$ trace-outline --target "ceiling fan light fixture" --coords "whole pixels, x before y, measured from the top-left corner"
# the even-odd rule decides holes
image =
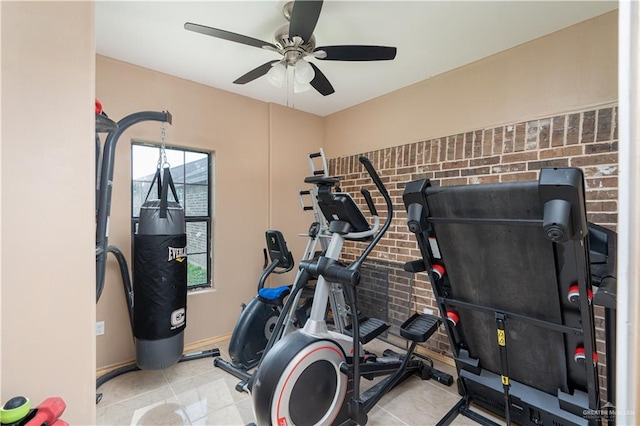
[[[310,90],[312,86],[308,83],[301,83],[296,80],[298,79],[294,80],[294,93],[300,93],[305,92]]]
[[[276,62],[271,68],[266,75],[267,80],[273,85],[279,88],[281,88],[285,79],[286,75],[286,69],[285,65],[281,62]]]
[[[301,59],[296,62],[294,66],[295,72],[295,79],[296,83],[303,85],[307,85],[313,80],[315,76],[315,72],[311,65],[306,61]]]

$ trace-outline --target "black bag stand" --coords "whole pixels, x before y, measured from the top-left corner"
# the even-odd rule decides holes
[[[593,306],[597,299],[608,299],[603,303],[608,310],[607,335],[608,347],[615,342],[615,323],[611,323],[615,306],[615,256],[605,256],[606,278],[598,291],[605,294],[593,297],[590,261],[590,236],[598,230],[587,225],[583,174],[579,168],[541,169],[539,181],[435,187],[426,179],[406,184],[403,200],[407,208],[409,228],[416,236],[423,259],[422,270],[428,271],[436,300],[446,327],[458,374],[458,389],[462,398],[437,425],[449,425],[459,413],[483,425],[497,425],[493,421],[470,409],[470,405],[475,404],[506,419],[507,424],[536,425],[599,425],[604,418],[600,400]],[[615,232],[603,232],[608,239],[608,253],[615,254]],[[607,370],[610,392],[615,386],[613,374]],[[610,358],[615,355],[607,351],[607,368],[614,368]]]
[[[96,242],[96,303],[103,292],[105,278],[107,253],[112,253],[117,261],[120,269],[130,323],[133,331],[133,291],[128,267],[125,256],[117,247],[108,245],[108,227],[110,211],[116,147],[119,138],[128,128],[140,122],[151,121],[165,122],[171,124],[173,118],[169,112],[160,112],[144,111],[128,115],[116,123],[110,119],[102,112],[96,112]],[[108,372],[96,380],[96,390],[108,381],[120,375],[141,369],[134,363]],[[211,357],[220,356],[220,350],[216,348],[182,356],[178,362],[182,362]],[[101,147],[100,133],[108,133],[103,147]],[[102,393],[96,393],[96,405],[102,398]]]

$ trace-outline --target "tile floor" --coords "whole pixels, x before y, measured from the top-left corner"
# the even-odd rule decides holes
[[[238,379],[213,366],[212,357],[178,364],[164,371],[141,371],[124,374],[106,383],[98,390],[104,395],[97,407],[97,425],[245,425],[254,421],[251,398],[248,394],[236,392],[235,387]],[[455,385],[447,387],[432,380],[424,381],[412,376],[385,396],[369,414],[369,425],[434,425],[459,399]],[[465,417],[459,415],[452,424],[459,426],[477,424]],[[436,362],[436,368],[455,376],[455,368]],[[228,342],[221,342],[219,346],[222,358],[229,359],[227,351]],[[371,352],[378,353],[387,345],[377,342],[374,349],[367,347]]]

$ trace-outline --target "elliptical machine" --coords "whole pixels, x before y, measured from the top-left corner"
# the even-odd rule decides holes
[[[258,293],[250,302],[242,307],[242,312],[233,330],[228,349],[231,361],[226,361],[218,356],[214,360],[214,365],[245,381],[252,376],[247,372],[258,364],[271,336],[275,332],[278,318],[283,312],[285,300],[290,294],[293,287],[285,285],[273,288],[264,287],[266,280],[272,273],[283,274],[292,270],[294,266],[293,254],[288,250],[286,242],[282,233],[276,230],[268,230],[265,234],[267,246],[265,250],[265,267],[258,282]],[[310,226],[309,237],[303,259],[312,258],[317,244],[319,225],[315,222]],[[306,301],[298,306],[302,296],[302,289],[295,292],[296,303],[292,313],[297,316],[289,321],[297,321],[302,326],[305,320],[305,306],[311,303]],[[312,293],[304,295],[305,299],[311,299]],[[267,267],[267,255],[271,261]]]
[[[242,380],[235,386],[238,392],[249,392],[251,375],[248,370],[258,366],[262,357],[283,336],[303,326],[307,320],[314,292],[309,279],[301,280],[302,271],[298,271],[293,285],[270,288],[263,287],[270,273],[286,273],[294,267],[293,255],[288,250],[284,238],[280,231],[266,231],[267,247],[265,251],[265,267],[258,284],[258,293],[247,305],[243,305],[243,311],[233,331],[229,346],[230,362],[218,357],[214,359],[214,365]],[[302,211],[313,211],[314,220],[307,233],[299,235],[308,237],[302,260],[311,260],[326,251],[328,238],[328,225],[317,204],[318,181],[333,187],[339,179],[328,177],[326,159],[321,148],[319,152],[307,154],[312,176],[304,181],[315,185],[311,189],[298,191]],[[334,327],[341,332],[345,329],[349,312],[340,286],[332,283],[329,297]],[[320,159],[320,167],[317,167],[317,159]],[[271,262],[267,267],[267,255]]]
[[[310,318],[302,329],[289,334],[276,343],[264,357],[260,367],[252,380],[252,394],[255,417],[259,425],[346,424],[367,424],[367,414],[388,391],[413,373],[422,373],[425,366],[412,356],[417,343],[424,342],[437,330],[442,321],[434,315],[415,314],[401,326],[400,334],[411,342],[408,351],[401,356],[379,357],[372,360],[363,358],[362,345],[381,334],[390,325],[372,318],[361,324],[357,314],[351,316],[352,336],[328,330],[325,317],[330,285],[328,281],[341,283],[352,312],[357,313],[356,287],[360,279],[360,269],[363,262],[383,236],[390,225],[393,213],[392,201],[379,177],[366,157],[359,158],[385,200],[388,213],[382,229],[371,195],[365,188],[361,190],[375,223],[373,229],[349,194],[332,192],[329,185],[321,186],[318,195],[319,206],[330,222],[329,227],[332,236],[326,253],[317,260],[301,262],[302,281],[317,278]],[[345,240],[370,241],[361,255],[350,266],[341,266],[338,261]],[[360,393],[360,376],[369,377],[387,375],[384,379],[364,393]]]

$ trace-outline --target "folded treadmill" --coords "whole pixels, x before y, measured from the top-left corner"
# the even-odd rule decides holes
[[[576,168],[550,168],[541,170],[538,181],[433,187],[427,179],[408,183],[403,194],[409,229],[415,234],[424,262],[413,270],[428,272],[439,310],[445,324],[458,374],[458,391],[463,397],[438,424],[447,426],[460,413],[484,425],[496,424],[471,407],[477,405],[506,419],[507,424],[564,426],[600,424],[610,404],[602,405],[600,399],[593,305],[594,299],[590,262],[590,228],[586,217],[584,178],[582,171]],[[597,254],[599,284],[614,272],[615,233],[593,225],[591,232],[601,253]]]

